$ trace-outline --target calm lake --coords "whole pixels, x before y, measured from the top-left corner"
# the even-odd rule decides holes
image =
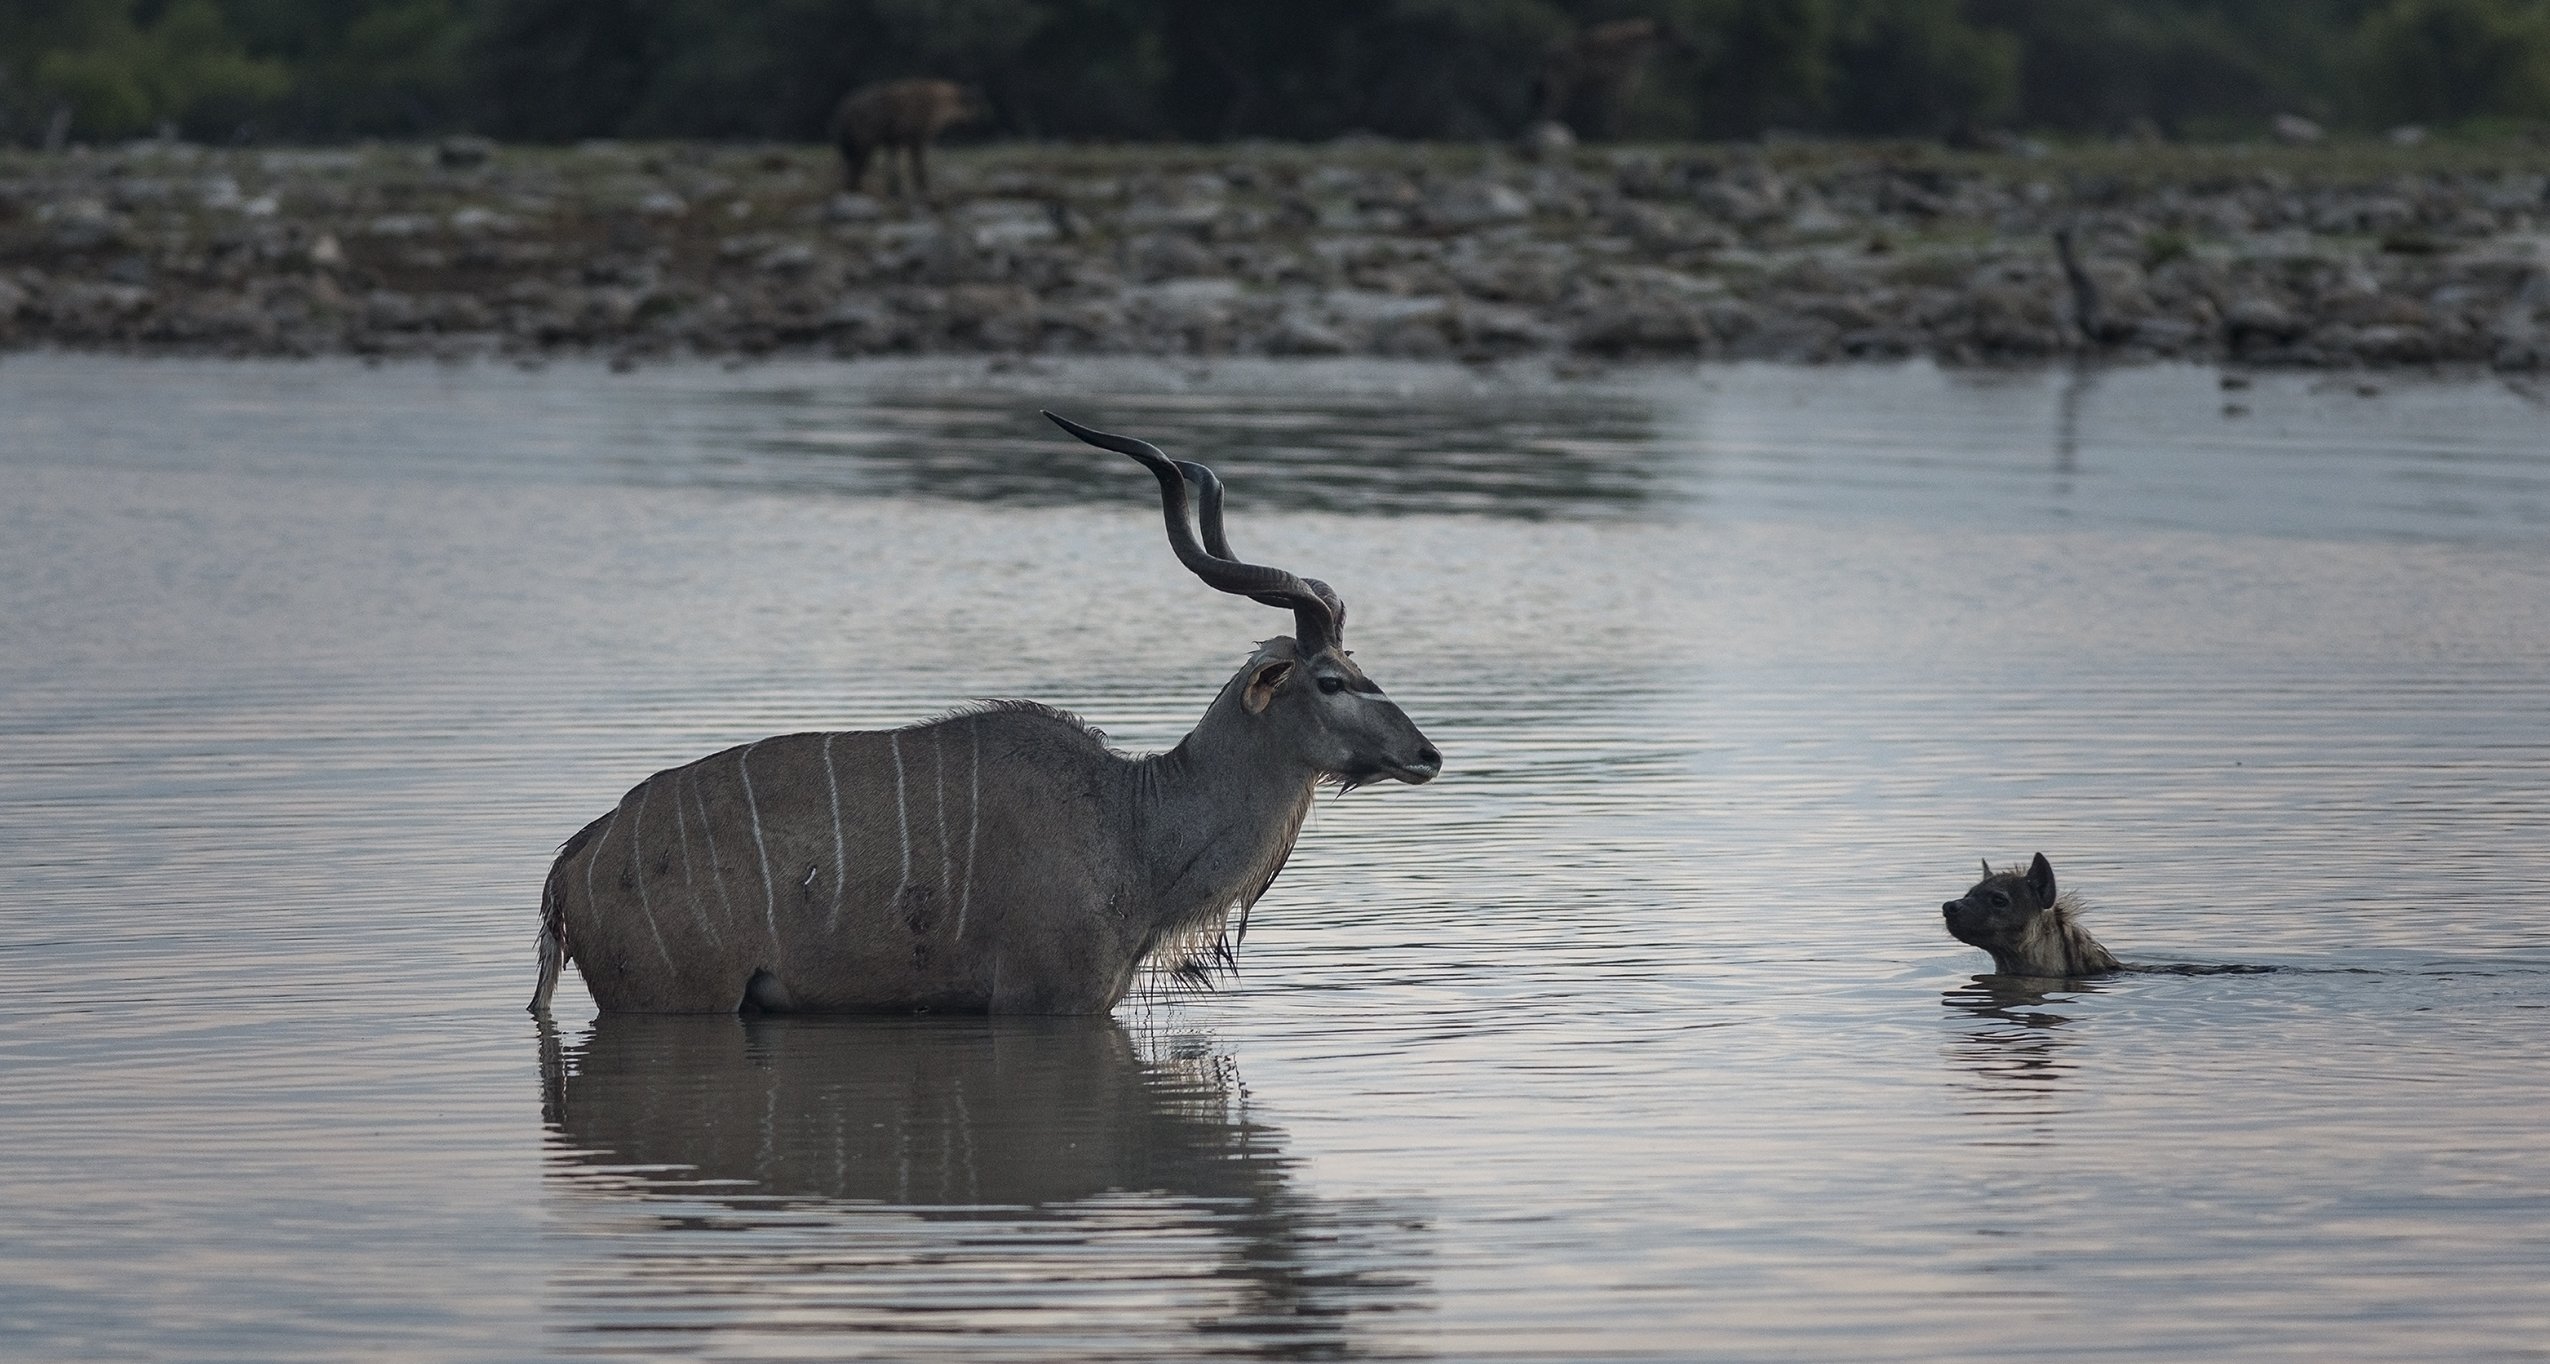
[[[2545,1359],[2550,1342],[2550,396],[2489,381],[2268,376],[2226,391],[2211,371],[1944,373],[1924,367],[1551,372],[1338,364],[467,366],[180,362],[40,355],[0,359],[0,1349],[9,1360],[1370,1358]],[[1031,697],[1073,709],[1134,751],[1172,746],[1280,613],[1203,588],[1169,557],[1149,476],[1044,425],[1040,405],[1154,440],[1225,475],[1239,550],[1337,585],[1359,658],[1445,753],[1442,779],[1324,799],[1218,993],[1143,998],[1108,1020],[600,1018],[571,972],[552,1032],[528,1017],[538,887],[556,846],[649,772],[773,732],[914,722],[976,697]],[[1940,902],[2041,849],[2129,962],[2269,964],[2270,975],[2129,974],[2040,995],[1942,932]]]

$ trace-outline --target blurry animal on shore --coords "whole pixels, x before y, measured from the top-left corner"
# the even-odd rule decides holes
[[[1672,27],[1652,18],[1631,18],[1598,23],[1548,45],[1532,93],[1540,122],[1568,124],[1588,136],[1617,136],[1651,58],[1661,50],[1689,51],[1692,45]]]
[[[833,116],[829,132],[843,159],[846,190],[860,192],[873,154],[883,151],[886,178],[898,194],[905,192],[895,153],[901,151],[909,163],[909,182],[921,195],[929,192],[925,155],[931,141],[946,128],[982,118],[987,111],[979,99],[963,87],[943,79],[907,79],[864,86],[843,97]]]
[[[1984,877],[1961,898],[1942,904],[1947,931],[1956,939],[1990,952],[1997,973],[2016,976],[2077,979],[2122,970],[2119,961],[2078,922],[2085,909],[2074,896],[2059,891],[2051,864],[2040,851],[2026,868],[1994,871],[1987,860],[1983,865]]]
[[[896,731],[783,734],[654,774],[563,844],[542,889],[535,1014],[546,1014],[563,966],[572,959],[604,1012],[871,1012],[932,1010],[1011,1014],[1104,1014],[1123,999],[1146,963],[1195,984],[1231,958],[1230,911],[1246,916],[1284,867],[1318,786],[1430,781],[1440,770],[1440,753],[1341,647],[1345,606],[1325,583],[1236,559],[1223,531],[1221,482],[1206,467],[1055,417],[1073,436],[1141,462],[1157,480],[1172,553],[1211,588],[1292,611],[1296,634],[1262,642],[1173,751],[1136,757],[1116,752],[1073,716],[1029,702],[990,702]],[[1111,609],[1104,583],[1080,585],[1093,610]]]

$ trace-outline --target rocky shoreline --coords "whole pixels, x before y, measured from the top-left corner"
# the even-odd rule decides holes
[[[1352,142],[1318,146],[1076,148],[1010,144],[942,151],[929,203],[842,193],[827,149],[688,144],[515,148],[456,138],[437,145],[222,151],[161,142],[59,154],[0,152],[0,346],[236,355],[596,356],[972,354],[1359,355],[1487,361],[1511,356],[2024,362],[2076,356],[2312,367],[2473,366],[2550,370],[2550,148],[2114,148],[1990,155],[1903,144],[1573,148],[1533,159],[1501,148]]]

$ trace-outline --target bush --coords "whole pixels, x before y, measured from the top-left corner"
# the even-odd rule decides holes
[[[1042,137],[1325,138],[1360,129],[1408,138],[1492,138],[1518,133],[1536,112],[1529,91],[1550,42],[1609,19],[1657,19],[1673,38],[1648,60],[1622,131],[1646,138],[1749,136],[1773,128],[1871,135],[1934,134],[1996,122],[2076,133],[2254,131],[2273,113],[2452,123],[2550,117],[2550,0],[0,0],[0,138],[34,136],[62,106],[83,138],[123,137],[172,120],[196,136],[229,136],[248,118],[291,137],[413,136],[467,128],[532,140],[635,136],[814,139],[846,89],[899,76],[940,76],[979,86],[992,109],[991,133]]]
[[[171,122],[194,134],[223,133],[289,88],[290,76],[281,63],[249,56],[212,0],[174,0],[146,26],[135,23],[130,0],[90,0],[41,9],[32,21],[19,14],[8,27],[25,43],[20,57],[29,73],[27,98],[38,106],[67,106],[74,134],[99,139],[128,136]]]
[[[1860,0],[1845,11],[1835,48],[1831,119],[1841,130],[1862,134],[1944,133],[1956,128],[1995,124],[2007,118],[2016,107],[2022,46],[2012,33],[1980,29],[1967,20],[1961,0]]]
[[[2550,116],[2550,3],[2509,0],[2393,0],[2367,17],[2355,38],[2364,111],[2376,120],[2460,123],[2485,115],[2517,118]]]

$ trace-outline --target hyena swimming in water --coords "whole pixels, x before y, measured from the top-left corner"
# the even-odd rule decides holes
[[[1983,878],[1961,898],[1942,904],[1946,927],[1953,938],[1988,951],[1999,974],[2055,978],[2079,978],[2122,970],[2119,961],[2079,923],[2084,908],[2072,894],[2059,892],[2051,864],[2040,851],[2026,869],[1995,872],[1986,860]]]
[[[900,149],[908,158],[911,184],[924,196],[929,192],[926,165],[927,146],[944,128],[981,118],[986,110],[970,92],[953,82],[931,79],[908,79],[865,86],[847,95],[836,109],[829,131],[843,158],[846,189],[859,192],[872,154],[884,150],[886,179],[902,192],[895,154]]]

